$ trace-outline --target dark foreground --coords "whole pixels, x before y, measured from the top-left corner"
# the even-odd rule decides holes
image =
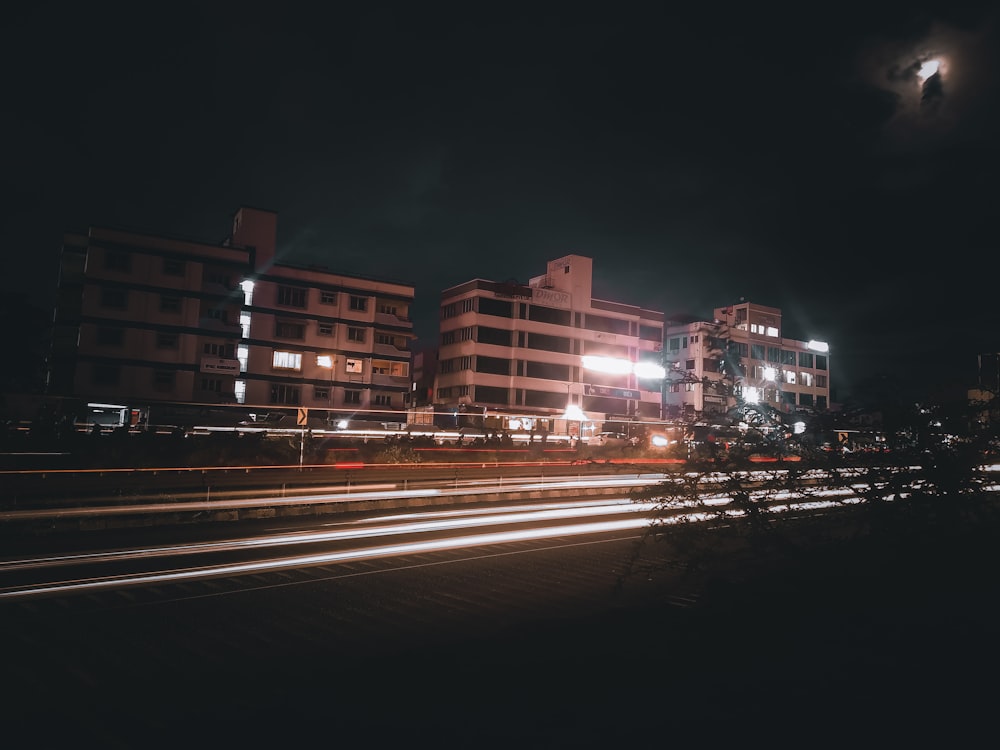
[[[4,619],[4,733],[22,747],[130,747],[609,747],[761,746],[977,745],[992,733],[997,690],[1000,584],[995,530],[982,528],[944,535],[923,532],[901,540],[855,543],[800,558],[795,565],[734,570],[705,579],[697,606],[682,608],[659,601],[569,619],[547,610],[511,626],[472,632],[443,617],[431,627],[362,634],[349,644],[319,632],[301,640],[275,635],[281,619],[208,600],[186,603],[184,613],[166,622],[156,609],[88,614],[77,604],[62,622],[45,606],[46,622],[31,622],[32,608],[0,609]],[[193,641],[219,658],[199,660]],[[309,621],[322,627],[322,605]]]

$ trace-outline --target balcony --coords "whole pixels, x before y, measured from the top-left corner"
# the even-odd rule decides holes
[[[412,318],[403,316],[396,314],[392,314],[376,311],[374,315],[374,322],[392,326],[401,326],[412,327]]]

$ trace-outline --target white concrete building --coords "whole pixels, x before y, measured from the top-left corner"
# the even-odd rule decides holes
[[[830,361],[827,343],[817,341],[803,341],[782,337],[782,314],[780,309],[742,301],[731,306],[716,308],[711,320],[667,321],[663,356],[667,377],[665,400],[668,417],[697,414],[709,415],[722,413],[735,403],[726,390],[727,383],[746,401],[765,403],[787,413],[800,409],[827,411],[830,405]]]
[[[496,415],[506,429],[516,429],[525,423],[520,417],[532,418],[548,431],[561,434],[600,429],[604,421],[620,419],[660,419],[661,407],[661,379],[643,380],[633,370],[636,363],[659,364],[664,314],[623,303],[592,298],[592,259],[574,254],[547,262],[546,272],[525,284],[475,279],[446,290],[441,294],[439,352],[434,387],[435,408],[446,412]],[[618,374],[588,370],[587,364],[595,357],[616,358],[630,366]]]
[[[93,226],[86,235],[69,234],[64,238],[49,390],[55,393],[141,408],[156,404],[240,404],[262,411],[284,406],[340,412],[406,410],[410,394],[413,285],[333,272],[325,268],[298,266],[281,260],[277,251],[277,215],[272,211],[242,207],[233,216],[231,233],[222,243],[205,243]]]

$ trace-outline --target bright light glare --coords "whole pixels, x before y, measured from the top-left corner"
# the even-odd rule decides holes
[[[658,379],[665,377],[666,371],[662,366],[651,362],[632,363],[631,361],[624,359],[587,355],[582,357],[582,363],[585,369],[614,374],[624,374],[635,373],[639,378]]]
[[[744,400],[748,403],[754,404],[759,403],[760,399],[760,393],[756,387],[747,387],[744,396]]]
[[[632,363],[628,360],[588,355],[582,356],[582,361],[584,368],[601,372],[616,374],[629,374],[632,370]]]
[[[814,340],[810,340],[807,345],[809,349],[819,352],[828,352],[829,348],[828,344],[825,342]]]
[[[587,419],[585,414],[578,405],[570,404],[567,407],[563,417],[568,420],[581,421]]]
[[[333,368],[333,357],[329,355],[318,355],[316,361],[318,366],[325,368]]]
[[[651,438],[651,444],[655,447],[666,447],[669,443],[668,438],[663,435],[653,435]]]
[[[798,421],[793,424],[793,434],[801,434],[805,432],[806,426],[804,422]]]
[[[924,62],[917,73],[922,83],[924,82],[929,78],[936,74],[939,71],[940,61],[931,59]]]
[[[664,368],[658,364],[646,362],[640,362],[635,364],[634,369],[635,374],[640,378],[657,379],[661,379],[665,376],[666,372]]]
[[[344,419],[337,422],[337,428],[340,429],[347,429],[349,425],[349,421],[345,419]]]
[[[765,366],[763,372],[763,378],[769,381],[774,381],[777,376],[777,372],[775,368],[769,366]]]

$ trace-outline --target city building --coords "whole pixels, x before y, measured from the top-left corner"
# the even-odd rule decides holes
[[[661,418],[663,314],[624,303],[595,299],[592,294],[593,259],[574,254],[549,261],[545,273],[530,279],[528,283],[474,279],[441,292],[439,348],[433,390],[435,410],[446,417],[464,414],[493,417],[497,427],[510,430],[538,429],[557,434],[583,435],[601,431],[605,421]]]
[[[306,407],[322,414],[406,410],[410,396],[410,343],[414,335],[410,312],[414,297],[414,286],[286,263],[277,254],[277,214],[243,206],[232,217],[231,234],[221,243],[204,243],[92,226],[86,235],[68,233],[63,240],[49,375],[49,392],[130,409],[133,416],[165,404],[242,405],[262,412],[283,407]]]
[[[801,410],[826,411],[830,406],[830,361],[827,343],[818,341],[800,341],[782,336],[782,310],[742,300],[736,304],[715,309],[712,320],[685,319],[667,321],[665,334],[664,365],[666,372],[665,403],[668,417],[706,416],[725,413],[735,404],[737,396],[744,402],[765,404],[785,413]]]

